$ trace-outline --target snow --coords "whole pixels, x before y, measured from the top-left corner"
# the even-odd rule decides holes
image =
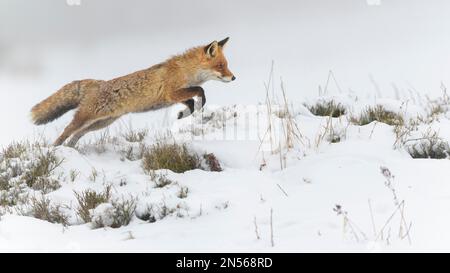
[[[362,126],[349,124],[348,119],[377,104],[400,114],[407,120],[428,115],[430,100],[441,94],[440,86],[450,80],[448,2],[439,0],[432,5],[419,0],[381,1],[379,6],[365,4],[372,1],[285,1],[281,4],[270,0],[216,2],[197,0],[191,2],[155,1],[133,5],[99,1],[82,1],[82,6],[74,7],[48,0],[33,4],[26,0],[0,3],[1,32],[0,51],[0,145],[5,146],[14,141],[48,138],[52,142],[74,115],[70,112],[52,123],[41,127],[31,125],[28,112],[32,106],[69,81],[86,78],[109,79],[148,67],[191,46],[231,36],[225,53],[237,80],[228,84],[209,82],[205,84],[207,103],[201,115],[175,120],[181,105],[149,113],[129,115],[118,120],[107,130],[89,134],[83,138],[80,150],[60,146],[55,153],[65,161],[55,170],[54,179],[63,179],[61,188],[44,195],[54,204],[60,204],[69,217],[67,227],[0,209],[0,251],[110,251],[148,251],[152,252],[195,251],[290,251],[376,251],[450,251],[450,220],[447,216],[450,204],[449,159],[412,159],[407,147],[421,142],[413,141],[398,146],[394,127],[377,122]],[[171,132],[174,138],[198,153],[214,153],[220,161],[223,172],[193,170],[180,174],[165,170],[157,171],[175,182],[160,189],[141,168],[141,160],[128,160],[123,152],[130,147],[137,153],[140,143],[128,143],[121,134],[130,127],[150,130],[143,143],[150,146],[158,136]],[[96,228],[90,223],[83,223],[76,214],[77,202],[74,192],[90,189],[101,193],[110,184],[113,198],[120,200],[137,199],[136,214],[143,214],[151,208],[159,212],[164,208],[174,210],[167,217],[157,214],[153,223],[133,217],[129,225],[111,228],[111,203],[102,204],[93,211],[94,218],[101,217],[106,227]],[[278,134],[284,120],[279,115],[283,105],[274,105],[269,119],[265,103],[266,93],[263,83],[268,81],[271,62],[275,62],[273,80],[279,102],[283,101],[278,89],[282,75],[293,118],[300,134],[290,149],[286,148],[283,136]],[[442,140],[450,142],[450,115],[448,111],[410,131],[407,139],[422,138],[429,130],[437,132]],[[348,109],[347,115],[331,120],[333,133],[341,138],[339,142],[330,144],[330,118],[314,116],[305,106],[328,101],[339,103]],[[382,167],[388,168],[395,177],[392,182],[399,200],[405,202],[404,213],[407,225],[412,224],[407,237],[398,238],[400,226],[405,231],[391,191],[381,171]],[[97,142],[108,132],[117,141],[103,145]],[[180,191],[187,188],[187,198],[179,198]],[[276,128],[266,135],[269,121]],[[343,207],[340,216],[335,210],[337,204]],[[30,190],[30,194],[40,197],[42,193]],[[72,170],[77,174],[73,182],[70,177]],[[54,16],[45,16],[51,9]]]
[[[65,177],[62,187],[46,195],[53,203],[69,206],[70,224],[66,227],[14,213],[6,213],[0,219],[0,250],[5,251],[168,251],[376,251],[447,251],[450,240],[449,221],[444,216],[450,207],[450,186],[445,179],[450,171],[450,160],[412,159],[405,148],[394,148],[396,138],[392,126],[377,121],[364,126],[348,124],[347,115],[331,119],[336,127],[346,127],[345,136],[338,144],[326,141],[316,142],[317,136],[322,135],[329,118],[312,115],[300,104],[293,109],[304,109],[294,114],[294,120],[298,124],[303,144],[297,143],[289,150],[282,148],[285,163],[280,163],[280,152],[271,153],[269,145],[261,145],[261,138],[267,127],[267,119],[262,119],[255,127],[257,119],[267,113],[266,105],[252,106],[208,106],[201,112],[150,132],[143,142],[150,146],[161,132],[169,131],[178,142],[186,142],[190,149],[199,153],[214,153],[222,164],[223,172],[211,172],[198,169],[180,173],[164,170],[156,171],[172,180],[172,184],[159,188],[142,169],[140,160],[131,161],[122,157],[121,150],[128,144],[119,131],[109,133],[117,138],[99,152],[94,149],[95,144],[85,144],[87,148],[78,150],[66,147],[59,147],[56,154],[65,160],[55,173],[55,177]],[[158,218],[152,223],[141,220],[134,216],[130,224],[119,228],[111,228],[113,206],[108,203],[99,205],[92,213],[94,220],[100,216],[106,227],[96,229],[91,223],[84,224],[73,212],[77,205],[74,193],[89,189],[101,192],[106,185],[112,185],[113,198],[137,199],[136,214],[142,214],[149,207],[160,209],[164,206],[175,210],[169,216]],[[380,170],[387,167],[394,177],[392,183],[399,200],[404,202],[404,216],[410,229],[401,231],[401,219],[391,191],[386,185],[386,178]],[[338,215],[332,208],[341,205],[355,232],[351,231],[348,222],[344,227],[344,214]],[[352,105],[363,109],[371,103],[359,100]],[[73,182],[68,178],[70,170],[76,170],[80,173]],[[449,122],[443,114],[436,124],[445,125]],[[389,102],[377,102],[387,108],[401,103]],[[179,193],[182,188],[188,189],[186,198],[181,198]],[[335,95],[334,99],[345,101],[347,97]],[[93,168],[98,176],[92,179]],[[273,110],[273,120],[278,114]],[[325,96],[316,100],[323,101]]]

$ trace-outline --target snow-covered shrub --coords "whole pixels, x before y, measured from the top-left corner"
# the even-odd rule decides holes
[[[440,137],[435,127],[436,123],[427,119],[418,118],[412,119],[404,124],[394,126],[394,132],[396,136],[394,147],[399,148],[403,148],[410,154],[412,158],[426,158],[441,159],[448,158],[450,154],[450,147],[448,141]]]
[[[93,190],[88,189],[80,193],[74,192],[76,198],[78,202],[78,207],[76,210],[77,215],[86,223],[93,221],[91,215],[91,210],[95,209],[99,205],[103,203],[107,203],[111,196],[111,186],[107,186],[103,192],[99,193]]]
[[[109,203],[104,203],[99,205],[94,209],[92,211],[92,224],[93,228],[110,227],[117,228],[128,225],[132,219],[135,213],[137,202],[137,198],[129,198],[131,199],[114,200]]]
[[[42,143],[19,142],[15,142],[4,148],[0,154],[0,205],[5,206],[13,206],[19,203],[26,201],[27,191],[30,190],[40,191],[45,194],[60,188],[60,176],[55,174],[55,170],[60,166],[63,160],[56,155],[55,149]]]
[[[38,156],[32,160],[25,170],[22,177],[27,186],[35,190],[40,190],[44,193],[48,193],[57,189],[61,186],[58,180],[52,177],[53,173],[56,168],[60,166],[63,160],[58,158],[55,153],[55,149],[48,149],[44,150],[38,150]]]
[[[373,107],[369,107],[358,116],[354,116],[350,118],[350,121],[355,124],[363,126],[369,124],[374,121],[385,123],[389,125],[399,125],[405,123],[403,118],[400,114],[390,111],[386,110],[383,106],[379,105]]]
[[[448,158],[450,154],[450,147],[448,142],[437,137],[428,137],[430,138],[425,138],[418,140],[411,144],[406,145],[406,148],[409,154],[414,158],[424,158],[443,159]]]
[[[189,190],[189,188],[185,186],[180,186],[180,189],[177,195],[178,198],[182,199],[187,198]]]
[[[309,110],[311,113],[317,116],[324,116],[339,117],[346,114],[347,110],[346,109],[342,104],[334,102],[335,101],[320,101],[313,105],[305,105]]]
[[[171,180],[167,177],[167,175],[168,174],[158,173],[153,170],[151,170],[150,169],[149,174],[151,181],[155,183],[155,187],[158,188],[163,188],[175,182]]]
[[[210,171],[217,172],[219,172],[223,170],[218,159],[217,158],[213,153],[205,153],[203,156],[203,157],[205,161],[206,169]]]
[[[113,225],[114,209],[113,205],[109,203],[101,203],[103,204],[99,204],[96,208],[92,210],[92,227],[95,228],[99,228],[107,226],[111,226]]]
[[[144,207],[141,207],[136,210],[136,217],[144,221],[151,223],[161,220],[169,216],[174,215],[181,218],[190,215],[187,213],[188,209],[185,204],[181,203],[169,205],[164,202],[160,203],[154,203],[148,204]],[[188,187],[183,187],[178,194],[178,198],[183,199],[181,198],[186,198],[188,191]],[[182,193],[180,197],[181,191]]]
[[[157,216],[155,211],[153,207],[153,205],[148,205],[145,209],[141,210],[136,210],[136,217],[143,221],[151,223],[153,223],[157,221]]]
[[[27,202],[29,198],[28,197],[28,193],[26,192],[26,188],[27,187],[22,184],[18,183],[8,183],[8,184],[6,188],[0,189],[0,207],[10,207],[14,206],[18,204],[23,204]]]
[[[35,217],[35,218],[47,221],[51,223],[60,223],[67,227],[69,217],[63,212],[60,205],[55,205],[51,203],[51,200],[45,197],[38,198],[32,197],[28,208],[22,214],[29,216]]]

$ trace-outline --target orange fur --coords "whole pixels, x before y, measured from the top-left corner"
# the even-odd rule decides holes
[[[33,107],[31,111],[32,117],[35,124],[44,124],[57,118],[69,110],[78,108],[72,121],[65,129],[62,135],[55,141],[54,145],[61,145],[68,137],[73,136],[68,145],[73,146],[87,132],[104,128],[123,115],[132,112],[144,112],[169,106],[178,103],[191,104],[189,100],[196,96],[204,97],[204,90],[200,87],[205,81],[213,79],[227,82],[236,79],[228,68],[223,52],[223,47],[228,38],[219,42],[215,41],[208,45],[193,48],[180,55],[175,56],[162,63],[153,66],[149,68],[107,81],[97,80],[87,80],[75,81],[65,86],[48,98]]]

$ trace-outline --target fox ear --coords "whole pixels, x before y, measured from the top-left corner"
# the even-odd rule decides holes
[[[217,55],[218,47],[219,46],[217,41],[213,41],[213,42],[205,47],[205,52],[208,57],[215,57]]]
[[[222,49],[227,42],[228,42],[229,38],[229,37],[226,38],[218,42],[218,44]]]

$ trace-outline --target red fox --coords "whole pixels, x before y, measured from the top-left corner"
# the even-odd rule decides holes
[[[215,41],[205,46],[195,47],[152,67],[107,81],[90,79],[74,81],[66,85],[49,97],[36,105],[31,110],[32,121],[37,125],[45,124],[58,118],[68,111],[77,108],[74,118],[53,144],[57,146],[63,144],[65,140],[71,136],[68,146],[74,147],[79,139],[88,132],[101,129],[107,127],[124,114],[150,111],[170,106],[177,103],[182,103],[188,107],[190,115],[194,110],[194,102],[193,97],[199,97],[202,101],[202,108],[206,101],[205,94],[201,85],[208,80],[217,80],[228,82],[237,79],[228,68],[227,61],[223,53],[223,49],[229,38],[219,41]],[[179,119],[186,116],[181,111],[178,115]]]

